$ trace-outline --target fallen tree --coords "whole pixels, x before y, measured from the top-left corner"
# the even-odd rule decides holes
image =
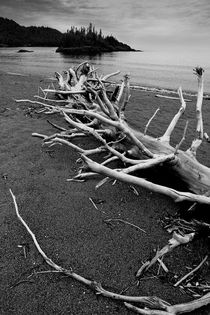
[[[48,114],[59,113],[70,126],[69,128],[51,123],[59,132],[52,135],[43,135],[36,132],[32,135],[43,139],[43,144],[50,146],[60,144],[68,146],[80,153],[84,165],[72,180],[84,180],[92,176],[100,174],[106,177],[98,183],[97,187],[101,186],[110,178],[148,189],[152,191],[164,194],[172,198],[175,202],[190,201],[194,207],[197,203],[210,205],[210,169],[196,160],[197,151],[203,141],[204,135],[202,115],[203,85],[203,69],[198,67],[194,71],[198,81],[198,91],[196,107],[196,119],[197,123],[195,138],[187,151],[180,150],[187,131],[187,122],[180,142],[174,148],[170,143],[171,135],[175,128],[178,121],[184,112],[186,104],[180,87],[178,93],[181,104],[179,111],[174,117],[162,137],[156,138],[147,135],[147,130],[157,111],[148,122],[143,133],[134,129],[126,122],[125,110],[130,98],[130,89],[129,78],[126,74],[121,84],[112,83],[111,78],[120,72],[112,73],[108,75],[99,77],[95,69],[85,62],[76,69],[71,68],[62,75],[56,72],[56,77],[58,81],[58,88],[54,87],[42,90],[43,96],[35,95],[36,100],[18,100],[19,102],[27,101],[42,107],[41,112]],[[189,312],[210,303],[209,293],[197,300],[187,303],[171,306],[166,302],[156,298],[146,297],[135,298],[122,296],[105,290],[99,285],[57,265],[46,256],[37,243],[36,238],[18,212],[17,205],[13,194],[12,194],[18,217],[31,235],[38,250],[48,264],[58,271],[69,275],[89,286],[98,293],[108,297],[125,301],[127,307],[141,314],[179,314]],[[189,191],[179,191],[169,187],[160,185],[136,176],[136,171],[150,169],[157,166],[172,170],[187,186]],[[171,242],[140,270],[147,269],[163,255],[180,244],[189,242],[194,237],[194,233],[182,235],[175,234]],[[89,137],[94,137],[101,144],[93,149],[84,149],[78,146],[75,140],[79,137]],[[100,164],[89,157],[103,152],[108,153],[108,157]],[[113,169],[107,166],[114,160],[119,160],[123,163],[123,167]],[[142,309],[131,305],[126,302],[141,302],[150,309]]]
[[[179,111],[173,118],[164,134],[160,137],[154,138],[146,134],[150,121],[143,132],[138,131],[129,126],[126,120],[125,114],[125,110],[130,98],[130,89],[128,76],[126,75],[121,85],[116,84],[111,90],[106,88],[111,84],[108,80],[119,72],[113,73],[99,78],[94,70],[88,63],[83,63],[75,70],[69,69],[65,78],[60,74],[56,72],[56,78],[58,79],[59,89],[44,89],[44,97],[36,96],[46,102],[30,101],[44,107],[44,111],[48,114],[59,112],[69,124],[71,129],[60,128],[61,132],[48,136],[35,133],[33,135],[44,139],[42,143],[50,145],[58,143],[67,145],[78,151],[90,170],[95,173],[99,173],[112,178],[144,187],[152,191],[167,195],[172,198],[177,202],[186,200],[196,203],[210,204],[210,169],[199,162],[196,158],[196,154],[204,138],[202,111],[203,89],[203,69],[197,67],[194,71],[198,80],[198,91],[196,109],[196,117],[197,125],[195,138],[188,150],[184,151],[180,149],[181,145],[184,140],[187,129],[187,122],[181,141],[175,148],[170,145],[170,139],[178,121],[185,111],[186,104],[182,94],[182,90],[180,87],[178,91],[181,104]],[[158,165],[161,165],[171,170],[187,185],[189,192],[183,192],[167,187],[155,184],[151,182],[135,176],[134,172],[138,170],[151,168]],[[100,164],[90,159],[90,156],[104,151],[108,151],[110,155],[126,164],[125,168],[113,170],[104,165],[109,163],[109,161]],[[91,150],[84,150],[71,141],[76,137],[87,136],[91,136],[98,140],[102,144],[98,147]],[[54,104],[48,103],[53,100],[45,97],[50,94],[59,96],[61,100],[56,100]],[[92,174],[80,173],[74,179],[82,179],[86,178]],[[63,101],[63,106],[56,102]],[[108,136],[111,142],[106,141]],[[80,68],[80,76],[78,74]]]

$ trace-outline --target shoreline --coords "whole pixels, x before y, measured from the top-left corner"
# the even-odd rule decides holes
[[[164,95],[165,94],[171,95],[176,94],[177,96],[177,89],[160,87],[158,86],[155,87],[148,85],[133,84],[131,83],[130,87],[131,91],[142,92],[160,93]],[[16,77],[26,77],[30,78],[34,80],[39,79],[43,82],[57,82],[57,79],[54,77],[52,72],[52,76],[48,76],[41,74],[40,75],[36,74],[30,74],[17,72],[7,71],[0,70],[0,75],[7,75],[15,78]],[[197,97],[197,91],[183,90],[183,95],[188,96]],[[210,93],[204,92],[204,97],[210,97]]]
[[[154,87],[150,85],[143,85],[131,83],[130,87],[131,89],[132,90],[148,92],[154,93],[169,94],[176,94],[177,96],[177,89],[175,88],[168,88],[157,86]],[[30,74],[14,72],[10,71],[6,72],[7,71],[0,70],[0,73],[10,75],[28,77],[32,77],[36,78],[40,77],[47,81],[47,80],[57,81],[53,76],[51,77],[46,77],[45,75],[39,74],[41,75],[35,74]],[[197,96],[197,92],[192,90],[183,90],[183,95],[188,96],[195,97]],[[210,93],[208,92],[204,92],[204,97],[208,99],[209,97],[210,99]]]

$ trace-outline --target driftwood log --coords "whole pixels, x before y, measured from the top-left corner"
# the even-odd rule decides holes
[[[46,113],[60,113],[69,124],[71,129],[60,128],[61,132],[48,136],[35,133],[33,135],[44,139],[44,143],[50,145],[58,143],[67,145],[78,151],[92,173],[96,173],[135,185],[143,187],[152,191],[164,194],[174,199],[174,201],[178,202],[187,200],[193,203],[210,204],[210,169],[199,162],[196,158],[196,153],[204,138],[202,111],[203,89],[203,69],[197,67],[194,71],[198,81],[198,89],[196,109],[196,118],[197,124],[196,131],[196,136],[188,150],[184,151],[180,149],[181,145],[185,138],[187,127],[187,122],[182,139],[176,147],[170,146],[170,141],[171,135],[178,121],[184,112],[186,107],[186,103],[183,97],[181,87],[178,90],[181,106],[178,112],[173,118],[164,134],[157,139],[146,134],[148,126],[151,121],[152,117],[143,132],[134,129],[126,122],[125,109],[130,97],[129,77],[126,75],[121,85],[116,84],[112,84],[112,91],[106,89],[110,84],[110,78],[119,73],[118,72],[99,77],[94,69],[87,63],[83,63],[75,70],[71,69],[67,71],[65,77],[56,72],[56,77],[58,80],[59,88],[47,89],[43,90],[45,97],[35,96],[43,101],[27,101],[43,106]],[[155,184],[147,180],[135,176],[134,171],[151,168],[158,165],[161,165],[171,169],[187,186],[189,191],[183,192],[167,187]],[[113,159],[120,159],[127,167],[114,170],[107,167],[109,159],[101,164],[90,159],[90,156],[105,151],[109,152]],[[95,149],[89,150],[85,150],[77,146],[71,139],[83,136],[93,136],[102,144]],[[92,174],[82,172],[75,176],[75,179],[85,179]],[[56,94],[60,99],[54,99],[55,103],[50,105],[49,101],[52,101],[51,96]],[[50,99],[46,97],[50,94]]]
[[[92,176],[100,174],[106,177],[98,183],[97,187],[101,186],[110,178],[146,188],[154,192],[161,193],[170,197],[176,202],[189,201],[194,205],[199,204],[210,204],[210,169],[196,160],[196,153],[205,137],[204,132],[202,114],[203,86],[203,78],[204,70],[198,66],[194,71],[198,81],[198,89],[196,109],[196,136],[188,150],[184,151],[180,149],[187,131],[187,121],[180,143],[175,147],[171,146],[170,139],[178,121],[184,112],[186,105],[181,88],[177,89],[181,105],[179,110],[170,123],[164,134],[157,139],[146,134],[148,127],[156,112],[150,119],[143,132],[134,129],[126,122],[125,110],[130,98],[130,91],[129,76],[125,75],[121,84],[116,84],[110,79],[120,72],[116,72],[99,77],[96,70],[85,61],[75,69],[71,68],[62,75],[56,72],[58,86],[42,90],[43,96],[35,95],[36,100],[18,100],[17,102],[27,101],[42,107],[41,112],[48,114],[59,113],[69,125],[69,129],[50,123],[60,131],[52,135],[44,135],[33,132],[33,136],[42,138],[45,145],[63,144],[77,151],[84,162],[84,167],[70,180],[84,180]],[[39,252],[50,266],[84,283],[100,294],[108,297],[124,301],[128,308],[140,314],[177,314],[186,313],[199,308],[210,303],[210,297],[209,293],[198,299],[191,302],[172,306],[158,298],[148,297],[126,297],[104,290],[100,284],[94,283],[76,274],[71,270],[67,270],[57,265],[49,259],[41,249],[33,233],[19,214],[15,198],[11,191],[18,217],[30,234]],[[178,191],[172,188],[160,185],[136,176],[136,171],[155,167],[160,165],[173,171],[188,187],[188,191]],[[86,137],[88,136],[94,137],[101,144],[94,149],[83,149],[76,144],[77,137]],[[104,163],[99,163],[90,158],[96,154],[110,153]],[[112,169],[107,166],[115,159],[123,162],[124,167]],[[159,252],[154,259],[146,265],[146,269],[165,253],[165,249]],[[182,243],[176,239],[175,243],[167,245],[167,252]],[[148,308],[144,309],[129,304],[131,302],[141,302]],[[189,241],[193,238],[194,234],[183,236]]]

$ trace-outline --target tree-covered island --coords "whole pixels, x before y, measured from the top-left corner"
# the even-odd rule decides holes
[[[103,36],[101,28],[98,32],[94,27],[91,22],[87,28],[83,27],[79,28],[72,26],[70,30],[63,34],[60,45],[55,52],[60,52],[68,54],[95,54],[107,52],[122,51],[136,51],[126,44],[119,42],[116,38],[111,35],[107,36]]]

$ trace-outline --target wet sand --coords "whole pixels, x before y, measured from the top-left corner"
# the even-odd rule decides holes
[[[192,298],[170,284],[169,278],[177,274],[179,278],[188,272],[187,268],[198,264],[208,252],[207,241],[199,240],[179,248],[165,257],[164,262],[170,271],[169,277],[156,278],[157,266],[152,269],[141,282],[139,286],[133,285],[136,272],[143,262],[154,255],[156,249],[164,246],[171,236],[161,227],[160,220],[166,216],[179,214],[183,207],[164,196],[150,192],[137,186],[138,197],[128,185],[118,182],[114,185],[107,183],[98,190],[94,187],[101,177],[89,180],[85,183],[67,182],[78,170],[76,162],[78,154],[65,146],[43,147],[40,140],[31,136],[33,131],[49,135],[57,131],[47,123],[47,119],[62,124],[62,120],[56,116],[38,115],[28,109],[32,105],[15,103],[14,99],[32,98],[40,85],[44,87],[47,83],[43,77],[24,77],[12,74],[0,73],[0,122],[1,130],[0,163],[1,167],[0,176],[0,238],[0,269],[1,279],[0,284],[1,314],[134,314],[125,308],[123,304],[96,295],[83,285],[69,278],[54,273],[38,274],[28,278],[32,273],[49,270],[49,268],[38,253],[29,235],[17,219],[9,190],[11,188],[16,197],[20,212],[36,236],[43,250],[56,263],[68,269],[72,267],[75,272],[87,278],[101,282],[103,286],[111,291],[118,293],[129,286],[125,294],[132,295],[155,295],[172,303],[188,301]],[[128,108],[127,116],[137,128],[139,123],[145,123],[157,107],[167,108],[169,100],[157,98],[152,93],[132,91],[131,103]],[[161,129],[156,129],[155,121],[151,124],[150,132],[157,135],[168,124],[173,113],[166,113],[166,117],[158,118]],[[103,220],[112,218],[120,218],[138,226],[146,231],[146,234],[131,226],[118,222],[108,225]],[[201,151],[203,162],[210,163],[207,154],[210,148],[205,144]],[[135,112],[139,111],[139,105],[149,108],[147,112],[135,121]],[[78,141],[81,146],[96,145],[94,141],[84,139]],[[190,314],[209,314],[210,306]],[[178,135],[182,134],[184,122],[181,121]],[[98,209],[94,207],[89,198],[96,201]],[[178,108],[177,101],[169,101],[174,103],[174,111]],[[25,246],[26,254],[20,245]]]

